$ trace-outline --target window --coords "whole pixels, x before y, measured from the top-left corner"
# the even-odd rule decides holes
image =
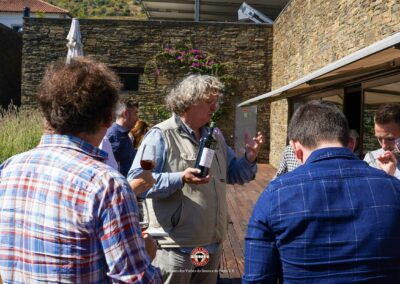
[[[348,120],[350,129],[356,129],[360,134],[360,151],[365,154],[366,152],[380,148],[380,146],[375,136],[374,129],[374,115],[376,110],[381,104],[390,103],[400,103],[400,75],[397,71],[388,75],[380,76],[352,84],[348,84],[329,91],[323,91],[310,94],[300,95],[289,99],[290,115],[303,103],[309,100],[318,99],[330,101],[334,103],[341,109],[342,109]]]
[[[375,136],[374,127],[374,120],[373,118],[376,110],[380,105],[388,103],[400,103],[400,92],[398,91],[400,87],[400,75],[391,76],[380,78],[363,83],[363,121],[362,119],[363,127],[363,147],[364,153],[368,151],[374,150],[380,148],[380,146]]]
[[[138,91],[139,89],[139,81],[140,75],[144,73],[144,68],[138,67],[113,67],[114,70],[120,78],[122,85],[121,91]]]

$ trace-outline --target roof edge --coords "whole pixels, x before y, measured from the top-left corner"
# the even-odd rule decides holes
[[[48,5],[63,11],[68,14],[69,14],[69,11],[65,9],[59,7],[50,3],[40,0],[37,1],[44,3],[42,4]]]
[[[361,49],[344,57],[321,68],[307,75],[284,86],[264,94],[255,97],[247,100],[238,104],[237,106],[240,107],[251,104],[260,100],[265,99],[276,96],[284,92],[300,85],[318,77],[326,74],[337,69],[361,59],[395,45],[400,43],[400,31],[390,36]]]

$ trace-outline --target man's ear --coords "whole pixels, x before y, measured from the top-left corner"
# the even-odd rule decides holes
[[[129,116],[130,114],[130,109],[126,108],[125,109],[123,112],[123,116],[126,120]]]
[[[296,158],[300,163],[301,164],[303,164],[303,155],[304,157],[303,147],[300,143],[299,141],[295,141],[291,140],[289,142],[294,151]]]
[[[356,138],[350,136],[349,138],[348,145],[347,145],[350,150],[353,151],[355,150],[356,144]]]

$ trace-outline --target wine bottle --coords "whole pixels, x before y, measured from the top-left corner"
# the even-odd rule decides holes
[[[206,136],[205,136],[200,139],[200,145],[195,164],[195,168],[197,168],[201,170],[201,172],[195,176],[201,177],[204,177],[208,175],[213,159],[215,152],[216,145],[216,141],[213,136],[214,131],[215,127],[215,123],[211,122],[209,130]]]

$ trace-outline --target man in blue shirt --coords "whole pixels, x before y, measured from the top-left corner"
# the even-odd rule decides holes
[[[135,124],[138,119],[138,110],[139,106],[138,103],[129,98],[130,99],[121,99],[117,105],[116,114],[116,121],[112,125],[107,131],[106,136],[111,144],[113,153],[119,167],[119,171],[126,177],[136,154],[136,151],[134,150],[132,141],[129,136],[129,131],[133,128]]]
[[[226,184],[242,184],[254,179],[256,171],[256,158],[264,139],[260,133],[246,144],[246,155],[236,159],[235,153],[226,143],[220,130],[216,130],[213,135],[217,142],[215,152],[210,168],[210,174],[205,177],[198,177],[199,169],[194,168],[199,146],[200,138],[206,136],[209,130],[207,126],[217,108],[223,87],[222,83],[215,77],[206,75],[190,75],[181,81],[166,98],[167,107],[174,113],[169,119],[157,125],[150,130],[143,140],[128,176],[128,180],[136,178],[144,171],[140,166],[140,154],[146,144],[156,145],[156,165],[153,171],[153,175],[156,180],[155,185],[144,194],[149,210],[149,232],[162,229],[169,235],[159,240],[160,247],[157,251],[156,257],[153,264],[161,269],[164,283],[178,284],[195,283],[216,283],[220,258],[222,250],[221,245],[226,236],[228,220],[226,194]]]
[[[285,283],[399,283],[400,275],[400,197],[400,181],[380,170],[371,167],[359,159],[347,148],[349,137],[347,120],[341,111],[332,104],[320,101],[312,101],[298,108],[290,123],[288,134],[290,142],[302,166],[272,181],[261,195],[256,204],[249,222],[245,243],[245,271],[242,283],[277,283],[277,279]]]

